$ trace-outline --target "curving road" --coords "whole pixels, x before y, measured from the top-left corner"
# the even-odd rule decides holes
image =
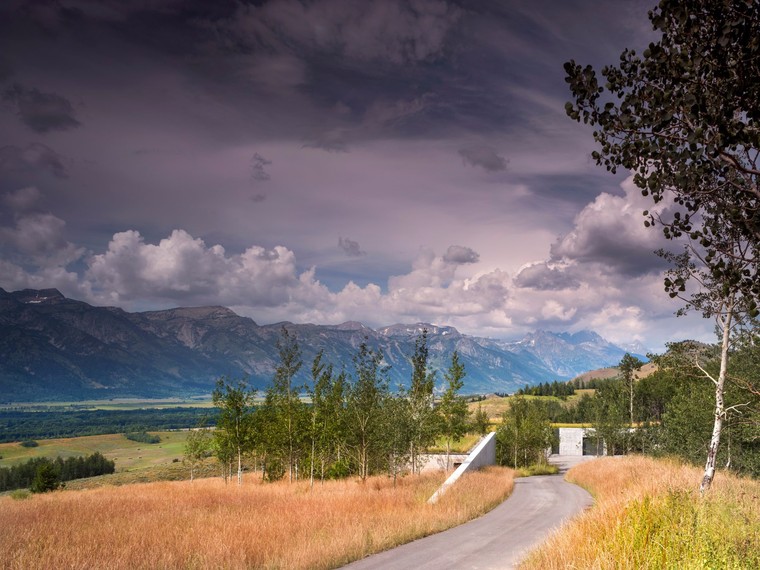
[[[593,504],[591,496],[584,490],[563,480],[563,474],[548,476],[539,476],[516,479],[514,491],[508,499],[484,516],[454,528],[363,559],[343,567],[350,570],[409,569],[421,570],[508,569],[514,568],[530,549],[538,545],[550,532],[564,521]],[[559,459],[560,467],[567,467],[567,462]]]

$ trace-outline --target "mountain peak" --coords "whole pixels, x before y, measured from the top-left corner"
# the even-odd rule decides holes
[[[350,331],[360,331],[371,330],[360,322],[356,321],[346,321],[334,327],[339,330]]]
[[[31,289],[25,289],[11,293],[11,296],[19,302],[30,304],[52,304],[59,303],[66,300],[66,297],[58,290],[54,288],[48,288],[39,290]]]

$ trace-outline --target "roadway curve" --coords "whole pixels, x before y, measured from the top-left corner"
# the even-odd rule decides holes
[[[459,526],[365,558],[343,567],[350,570],[383,570],[391,568],[420,570],[507,569],[515,568],[528,551],[542,542],[550,532],[564,521],[593,504],[591,496],[584,490],[563,480],[563,474],[550,476],[539,476],[516,479],[513,492],[508,499],[484,516]]]

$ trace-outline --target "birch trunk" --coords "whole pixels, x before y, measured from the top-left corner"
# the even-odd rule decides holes
[[[733,317],[733,298],[727,302],[725,315],[719,316],[719,322],[722,328],[721,361],[719,375],[715,385],[715,401],[714,424],[703,477],[700,487],[700,493],[703,494],[710,489],[715,473],[715,468],[720,441],[722,426],[725,415],[724,396],[724,386],[726,377],[729,352],[730,331]]]

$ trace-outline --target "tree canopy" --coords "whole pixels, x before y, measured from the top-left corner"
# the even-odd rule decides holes
[[[649,14],[650,21],[661,36],[640,54],[626,48],[620,56],[620,64],[603,67],[600,80],[594,68],[569,61],[564,65],[574,100],[565,105],[569,117],[595,126],[594,137],[600,147],[592,154],[597,163],[614,172],[620,167],[633,171],[635,184],[657,204],[667,199],[674,202],[668,213],[644,211],[647,225],[661,223],[666,237],[690,239],[716,278],[725,278],[739,285],[754,300],[760,299],[760,163],[760,4],[754,0],[663,0]],[[681,282],[666,284],[672,292],[682,290]],[[735,265],[726,262],[738,256],[745,262]]]

